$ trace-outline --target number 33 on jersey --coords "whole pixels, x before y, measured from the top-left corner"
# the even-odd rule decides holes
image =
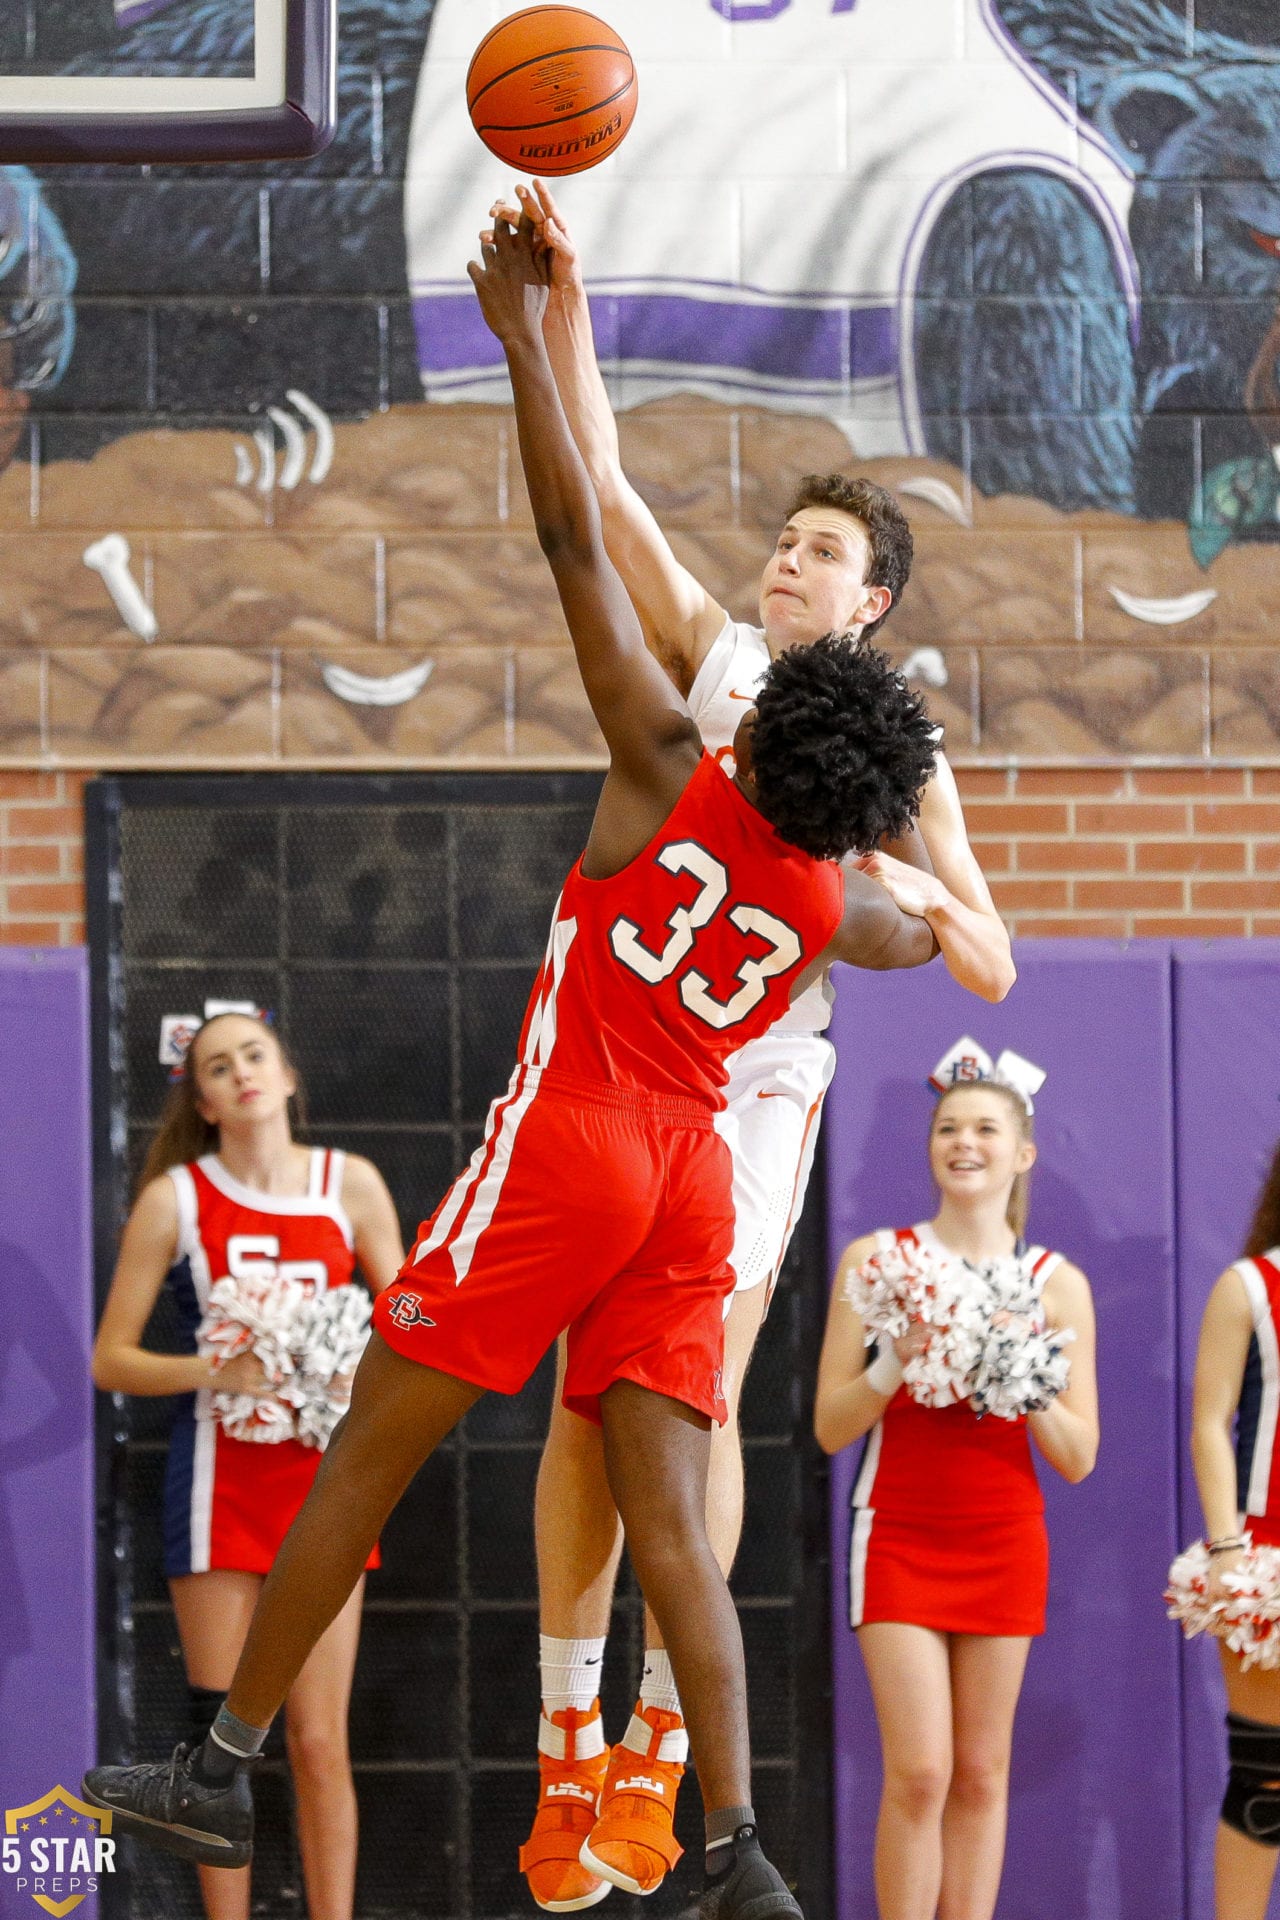
[[[701,1096],[721,1105],[727,1058],[786,1011],[796,979],[827,947],[842,916],[843,882],[838,865],[814,860],[782,840],[710,756],[706,755],[659,834],[621,873],[603,880],[583,877],[580,860],[569,875],[553,921],[550,943],[525,1020],[520,1063],[587,1081]]]

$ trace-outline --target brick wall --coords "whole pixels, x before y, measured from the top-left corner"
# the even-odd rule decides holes
[[[0,943],[30,946],[67,946],[84,941],[82,788],[89,775],[73,772],[0,771]]]
[[[1126,937],[1280,935],[1280,769],[986,768],[958,769],[971,837],[1011,931],[1020,935]],[[82,792],[88,773],[0,771],[0,943],[65,946],[84,940]]]

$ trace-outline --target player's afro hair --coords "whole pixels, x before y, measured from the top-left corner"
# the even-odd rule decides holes
[[[837,859],[850,851],[871,852],[885,838],[902,834],[919,811],[921,790],[934,770],[933,728],[921,702],[882,653],[853,638],[832,633],[811,644],[792,646],[773,659],[757,694],[750,753],[758,808],[783,839],[816,858]]]

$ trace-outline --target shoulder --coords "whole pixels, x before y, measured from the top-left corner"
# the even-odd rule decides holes
[[[1252,1320],[1254,1294],[1265,1299],[1265,1290],[1262,1286],[1254,1260],[1243,1256],[1226,1268],[1218,1277],[1210,1293],[1206,1311]]]
[[[841,1255],[837,1268],[836,1278],[838,1282],[864,1264],[884,1243],[886,1233],[893,1234],[894,1229],[878,1229],[857,1237],[848,1243]]]
[[[341,1197],[348,1211],[364,1202],[381,1198],[387,1194],[386,1184],[380,1172],[373,1162],[359,1154],[347,1153],[343,1167]]]
[[[176,1167],[160,1174],[143,1188],[130,1213],[126,1231],[134,1245],[144,1240],[154,1246],[176,1251],[180,1218],[179,1196],[177,1180],[186,1170]]]
[[[1090,1283],[1081,1269],[1065,1258],[1059,1257],[1043,1287],[1041,1296],[1049,1319],[1058,1324],[1068,1321],[1077,1322],[1082,1315],[1092,1318],[1093,1308]]]

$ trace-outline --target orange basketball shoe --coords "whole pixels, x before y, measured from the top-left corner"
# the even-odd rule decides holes
[[[571,1912],[594,1906],[610,1892],[610,1884],[580,1864],[580,1850],[595,1821],[610,1756],[604,1740],[598,1699],[588,1710],[564,1709],[540,1718],[539,1733],[540,1796],[529,1838],[519,1851],[519,1865],[536,1905],[550,1912]]]
[[[651,1895],[683,1853],[673,1834],[674,1810],[688,1744],[682,1718],[677,1714],[638,1703],[622,1744],[614,1747],[601,1797],[600,1812],[581,1848],[581,1865],[631,1894]]]

